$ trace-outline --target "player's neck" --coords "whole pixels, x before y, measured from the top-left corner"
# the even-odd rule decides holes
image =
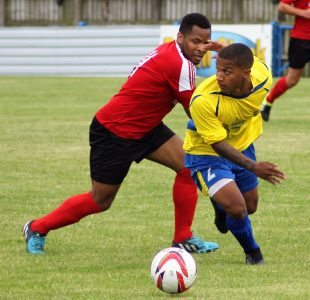
[[[243,85],[244,87],[243,94],[248,94],[252,91],[253,87],[253,86],[252,82],[250,78],[248,78],[247,80],[246,78],[244,85]]]
[[[253,88],[252,82],[251,82],[250,78],[248,79],[244,79],[240,88],[236,89],[233,94],[234,96],[238,96],[239,97],[244,95],[248,95],[251,91]]]

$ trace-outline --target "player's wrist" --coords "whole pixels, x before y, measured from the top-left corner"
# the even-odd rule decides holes
[[[253,172],[254,172],[255,167],[257,163],[254,161],[249,159],[246,163],[245,168],[250,171]]]

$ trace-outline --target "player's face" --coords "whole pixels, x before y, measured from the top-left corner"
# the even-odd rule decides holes
[[[185,35],[179,32],[177,37],[177,41],[185,57],[191,61],[195,65],[199,64],[203,57],[207,51],[207,46],[206,46],[209,42],[211,35],[211,30],[198,27],[195,24],[192,28],[192,31],[186,34]]]
[[[224,59],[217,57],[216,64],[217,69],[216,74],[217,81],[221,91],[227,94],[231,94],[237,96],[241,96],[245,94],[250,91],[252,87],[250,79],[250,69],[244,69],[238,66],[232,61]]]

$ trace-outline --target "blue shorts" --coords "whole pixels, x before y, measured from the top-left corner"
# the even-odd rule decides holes
[[[253,173],[237,165],[223,157],[207,155],[197,155],[185,154],[185,166],[191,170],[191,174],[195,182],[198,187],[202,192],[207,193],[208,188],[209,189],[220,181],[227,179],[226,181],[235,181],[238,187],[242,193],[247,192],[256,188],[258,184],[258,180],[257,176]],[[256,161],[255,150],[254,146],[252,143],[247,149],[241,152],[246,156],[251,159]]]

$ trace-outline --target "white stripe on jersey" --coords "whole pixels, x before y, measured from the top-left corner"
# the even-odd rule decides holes
[[[194,64],[191,63],[192,77],[192,82],[191,80],[192,88],[193,90],[195,87],[196,73],[196,66],[195,68]]]
[[[195,85],[196,70],[194,64],[186,58],[184,56],[180,48],[176,42],[176,46],[182,60],[182,66],[179,81],[179,90],[180,92],[193,89]]]

